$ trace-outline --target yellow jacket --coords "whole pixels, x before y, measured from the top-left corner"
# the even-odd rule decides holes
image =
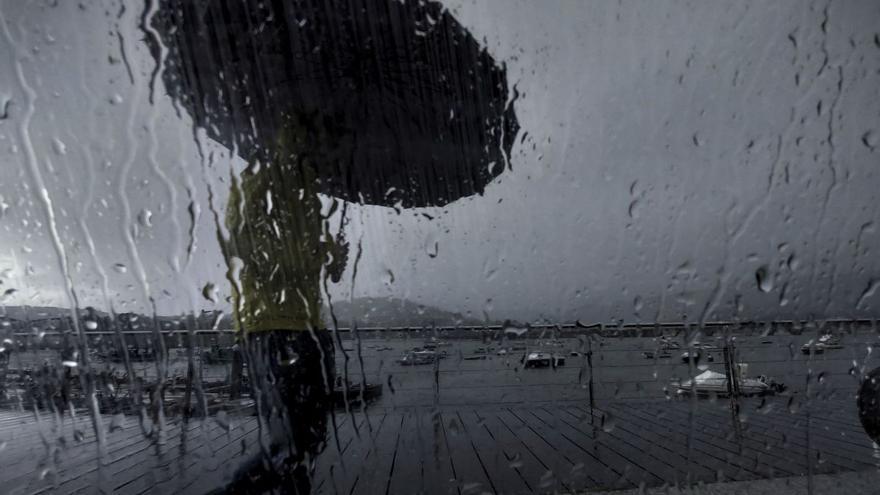
[[[247,333],[270,330],[298,331],[324,328],[321,313],[321,274],[326,264],[339,278],[347,251],[345,245],[334,241],[328,230],[328,223],[321,213],[321,203],[317,193],[313,159],[298,156],[286,150],[297,149],[296,143],[280,140],[274,163],[251,165],[241,176],[240,182],[233,179],[226,218],[229,237],[224,249],[233,286],[234,320],[238,329]],[[287,132],[288,139],[302,134]]]

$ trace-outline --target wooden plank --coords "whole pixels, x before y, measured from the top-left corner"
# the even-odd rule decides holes
[[[647,424],[646,428],[650,428],[657,436],[668,442],[670,447],[678,451],[680,456],[685,457],[685,469],[689,467],[687,460],[687,429],[675,422],[670,420],[663,415],[645,413],[632,404],[627,404],[625,408],[618,412],[618,416],[625,418],[629,422],[640,419]],[[692,451],[691,464],[715,465],[716,479],[720,478],[719,474],[723,473],[725,477],[735,479],[750,479],[758,477],[758,473],[742,469],[734,464],[729,452],[726,453],[713,444],[708,443],[696,436],[692,443]],[[582,414],[586,414],[583,409],[573,408]],[[746,477],[739,472],[749,473],[750,478]],[[734,475],[730,476],[733,470]]]
[[[240,424],[230,431],[226,432],[221,428],[202,433],[201,446],[187,451],[173,462],[180,468],[151,485],[142,483],[132,486],[129,493],[142,493],[153,487],[162,492],[184,492],[193,490],[203,492],[211,488],[217,488],[230,481],[240,465],[233,460],[238,457],[246,461],[261,455],[258,436],[260,432],[258,420],[254,417]],[[218,473],[218,467],[222,467],[222,472]],[[215,461],[208,464],[207,459]]]
[[[393,420],[385,411],[379,411],[370,419],[371,411],[367,410],[362,413],[368,428],[362,429],[359,435],[351,444],[346,454],[346,462],[342,471],[334,473],[340,493],[347,494],[353,494],[358,488],[359,482],[364,478],[371,467],[372,457],[376,455],[375,448],[378,444],[378,440],[382,438],[391,429]]]
[[[484,464],[495,487],[499,493],[508,494],[532,493],[529,484],[525,482],[521,474],[513,468],[503,448],[486,428],[482,419],[473,410],[467,409],[456,413],[465,433],[472,441],[477,454]]]
[[[727,457],[732,465],[744,470],[755,472],[762,477],[782,475],[794,475],[801,472],[796,463],[766,449],[766,445],[744,436],[738,441],[730,421],[729,412],[720,406],[702,405],[694,413],[692,429],[689,417],[690,403],[679,403],[665,411],[667,420],[678,428],[686,438],[690,431],[694,443],[698,440],[710,445]]]
[[[573,413],[571,407],[557,409],[553,416],[558,420],[557,429],[567,442],[577,447],[586,455],[585,459],[593,459],[592,469],[596,479],[601,481],[602,486],[616,488],[636,486],[648,478],[649,473],[639,467],[623,456],[614,448],[597,436],[593,426],[584,424],[582,420],[590,416],[576,409],[578,414]]]
[[[70,490],[69,484],[73,482],[88,486],[92,486],[100,481],[106,481],[110,479],[111,464],[116,460],[148,448],[152,441],[144,438],[139,425],[132,421],[128,421],[124,430],[107,434],[106,455],[103,461],[99,461],[94,442],[71,450],[70,455],[59,467],[57,475],[57,484],[59,489]],[[31,486],[36,492],[55,489],[55,484],[45,480],[41,485]],[[99,476],[98,469],[102,471]]]
[[[806,459],[804,455],[795,455],[791,448],[791,444],[784,440],[785,431],[791,431],[792,424],[780,424],[778,428],[769,429],[752,421],[752,415],[742,417],[750,419],[742,423],[743,456],[752,460],[753,456],[746,456],[745,451],[750,450],[759,453],[754,457],[756,464],[763,455],[767,464],[772,463],[778,469],[785,469],[794,474],[806,474],[807,470]],[[728,432],[726,438],[733,442],[735,438],[732,429],[729,411],[718,408],[704,408],[698,416],[695,422],[703,427],[707,427],[717,422],[724,424]]]
[[[465,494],[491,492],[497,494],[497,490],[489,474],[485,465],[479,456],[472,442],[460,422],[455,410],[440,412],[440,424],[444,434],[444,438],[449,450],[453,471],[456,477],[456,485],[461,494]]]
[[[540,458],[541,462],[547,469],[538,480],[530,480],[530,484],[536,492],[540,492],[565,490],[572,491],[567,485],[564,478],[568,476],[577,463],[546,438],[547,434],[543,427],[530,424],[522,419],[516,411],[510,408],[506,408],[498,413],[499,420],[508,427],[512,434],[521,438],[524,446],[531,451],[535,457]]]
[[[603,479],[613,482],[620,478],[595,458],[589,450],[584,448],[571,440],[562,429],[563,425],[553,414],[543,407],[515,408],[512,412],[522,421],[543,438],[551,447],[572,464],[568,471],[558,475],[563,484],[573,490],[580,490],[588,488],[601,486]]]
[[[341,481],[357,473],[353,472],[356,468],[349,459],[350,450],[354,442],[360,442],[358,435],[367,433],[363,429],[366,419],[365,415],[358,415],[353,420],[346,414],[347,420],[339,426],[336,436],[339,442],[338,448],[335,441],[330,443],[325,451],[318,457],[312,481],[315,493],[330,493],[337,494],[348,493],[342,491]]]
[[[658,417],[642,416],[636,413],[633,408],[622,405],[613,404],[608,406],[617,416],[619,421],[625,422],[625,427],[638,434],[647,445],[657,445],[661,444],[673,451],[676,458],[687,472],[693,472],[693,468],[688,468],[686,434],[671,428],[666,428],[657,424]],[[718,449],[700,440],[695,440],[693,444],[693,455],[691,461],[691,465],[703,467],[703,477],[697,478],[701,481],[715,481],[725,479],[730,479],[739,481],[756,479],[759,475],[751,471],[747,471],[730,464],[729,460],[718,455]]]
[[[450,458],[443,445],[443,439],[439,424],[435,424],[431,411],[420,408],[408,412],[407,423],[402,432],[396,455],[391,483],[388,488],[388,493],[459,493],[452,471]]]
[[[677,426],[687,435],[689,430],[695,439],[699,439],[718,448],[732,459],[736,459],[736,464],[744,469],[758,472],[762,477],[782,475],[799,475],[805,472],[802,466],[796,460],[782,456],[775,452],[767,450],[765,445],[761,442],[744,435],[741,444],[737,442],[729,417],[724,412],[717,408],[719,416],[712,418],[707,417],[708,414],[715,414],[712,407],[701,407],[696,410],[693,418],[694,428],[689,427],[689,410],[690,404],[680,403],[675,405],[671,404],[663,410],[670,421],[677,421]]]
[[[474,415],[480,418],[483,428],[490,434],[501,451],[508,465],[522,480],[530,492],[537,493],[540,480],[551,468],[529,449],[519,436],[515,435],[510,428],[499,419],[497,410],[490,410],[474,411]]]
[[[363,469],[354,493],[367,494],[388,494],[395,467],[398,467],[398,451],[403,431],[412,426],[406,422],[410,419],[408,413],[390,413],[386,423],[385,433],[378,437],[374,448],[369,459],[369,469]],[[418,482],[410,477],[407,481],[411,483]]]
[[[842,470],[876,468],[878,462],[872,461],[873,451],[872,444],[869,440],[860,444],[830,433],[831,427],[826,431],[821,420],[810,420],[811,450],[824,455],[818,466],[820,470],[829,470],[833,472]],[[791,445],[806,449],[806,428],[807,420],[806,413],[791,414],[787,411],[769,415],[750,413],[747,418],[748,432],[780,446],[783,452],[791,453]]]
[[[675,465],[668,462],[670,451],[658,452],[662,448],[658,445],[653,445],[647,442],[627,429],[623,421],[618,421],[615,417],[613,428],[609,427],[606,431],[599,429],[595,430],[597,436],[592,436],[593,431],[592,427],[583,431],[595,441],[608,447],[613,446],[619,454],[636,463],[643,469],[668,484],[676,486],[683,482],[686,471]],[[544,409],[531,412],[541,418],[552,428],[561,422],[556,416]],[[650,479],[642,479],[646,483],[651,483]],[[602,414],[608,414],[607,410]]]
[[[428,493],[436,490],[437,493],[452,494],[459,494],[459,489],[451,455],[447,442],[440,412],[432,408],[420,408],[418,417],[421,422],[421,428],[419,428],[419,440],[425,447],[426,454],[422,461],[423,478],[424,488],[423,493]]]

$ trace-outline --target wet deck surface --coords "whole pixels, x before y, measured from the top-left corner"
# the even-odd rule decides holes
[[[859,426],[853,400],[841,396],[793,407],[783,397],[763,402],[751,398],[743,403],[741,436],[736,433],[726,399],[710,402],[635,400],[603,402],[593,413],[592,425],[589,406],[575,401],[512,406],[439,408],[379,408],[337,414],[337,428],[317,462],[313,486],[316,493],[539,493],[685,484],[691,482],[737,481],[779,477],[876,469],[880,455]],[[93,493],[99,489],[121,493],[201,493],[223,486],[242,461],[260,453],[260,428],[254,416],[238,415],[182,423],[171,418],[161,438],[146,438],[137,418],[129,416],[108,435],[104,462],[98,463],[95,437],[86,418],[58,422],[43,414],[37,423],[33,413],[0,413],[0,433],[5,444],[0,455],[0,482],[4,493]]]
[[[583,356],[573,357],[560,369],[522,370],[516,356],[489,355],[483,360],[465,360],[485,344],[479,341],[453,341],[439,366],[401,366],[393,361],[421,339],[379,339],[363,342],[363,365],[349,369],[373,383],[387,384],[386,392],[365,410],[336,414],[337,427],[315,464],[314,492],[327,494],[468,493],[540,493],[685,485],[698,482],[799,479],[808,473],[877,472],[880,454],[859,425],[854,397],[859,378],[852,370],[880,367],[880,356],[869,351],[878,341],[874,333],[850,336],[847,347],[815,357],[796,352],[809,335],[741,338],[738,348],[751,376],[768,375],[790,386],[784,397],[743,400],[740,434],[733,425],[728,401],[666,399],[676,395],[671,381],[688,376],[688,367],[680,359],[644,359],[643,352],[657,347],[655,339],[611,339],[596,348],[592,370]],[[57,419],[46,411],[26,412],[0,409],[0,493],[23,494],[46,493],[204,493],[225,485],[242,463],[261,454],[261,430],[257,418],[242,411],[185,422],[178,416],[168,418],[162,434],[150,433],[150,420],[142,427],[137,416],[108,415],[101,418],[107,437],[105,456],[99,461],[92,420],[81,413]],[[587,399],[589,376],[594,377],[596,409],[591,413]],[[219,366],[203,368],[203,376],[228,377],[228,370]],[[577,350],[578,339],[567,339],[558,351]],[[721,363],[717,360],[702,367],[719,371]],[[152,368],[148,362],[141,371],[147,376]]]

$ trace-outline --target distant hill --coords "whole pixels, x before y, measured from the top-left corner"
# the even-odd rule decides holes
[[[360,327],[432,326],[482,325],[488,323],[479,319],[431,306],[419,304],[405,299],[364,297],[352,300],[333,301],[333,310],[341,327],[349,327],[354,320]],[[20,320],[40,320],[69,317],[70,313],[68,308],[43,306],[0,306],[0,316]],[[218,328],[225,329],[234,327],[230,315],[204,311],[196,316],[196,328]],[[186,318],[181,315],[157,316],[163,328],[185,322]],[[332,324],[329,307],[325,305],[323,313],[325,322],[328,327]],[[96,311],[99,316],[108,316],[106,312]],[[80,309],[80,314],[85,314],[86,309]],[[145,315],[140,315],[143,321],[147,319]],[[219,315],[220,321],[216,322]]]
[[[43,319],[65,317],[70,316],[70,310],[65,308],[46,306],[6,306],[0,308],[0,315],[18,320],[39,320]],[[104,315],[104,312],[98,312],[98,314]]]
[[[481,325],[487,323],[481,320],[427,305],[419,304],[405,299],[364,297],[356,298],[352,301],[344,300],[333,302],[333,311],[341,327],[348,327],[353,320],[363,327],[429,326]],[[329,327],[331,323],[330,311],[329,307],[324,306],[324,318]]]

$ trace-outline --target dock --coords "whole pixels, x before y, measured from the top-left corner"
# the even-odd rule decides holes
[[[676,360],[645,359],[642,352],[653,344],[626,338],[608,342],[594,353],[593,387],[588,388],[583,357],[571,357],[563,368],[524,371],[514,357],[494,355],[475,361],[462,358],[485,343],[456,343],[438,366],[398,366],[392,360],[414,343],[381,341],[364,346],[363,372],[369,380],[387,385],[382,398],[363,407],[335,410],[324,449],[314,461],[313,492],[324,494],[518,494],[575,493],[668,488],[686,489],[711,483],[746,483],[758,480],[804,480],[878,472],[880,449],[867,437],[859,422],[855,398],[858,381],[853,363],[867,344],[854,338],[846,348],[815,357],[790,352],[790,336],[769,344],[764,336],[739,346],[750,373],[767,373],[791,386],[777,396],[742,398],[736,421],[727,398],[693,398],[676,394],[670,380],[687,376],[687,366]],[[92,419],[83,410],[0,409],[0,492],[19,495],[97,493],[139,494],[206,493],[225,487],[242,465],[265,452],[270,439],[251,408],[230,405],[200,417],[167,416],[162,424],[135,414],[102,414],[98,419],[107,440],[99,447]],[[880,365],[878,358],[870,353],[857,364],[866,370]],[[223,369],[215,368],[213,377],[223,376]]]

